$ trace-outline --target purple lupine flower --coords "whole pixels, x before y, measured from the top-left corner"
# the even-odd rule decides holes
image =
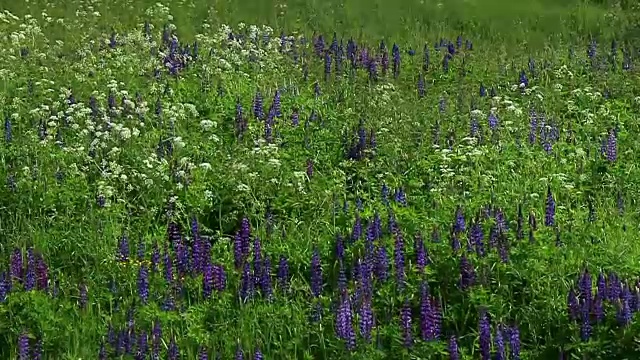
[[[454,336],[450,336],[448,344],[448,348],[449,360],[460,360],[460,354],[456,337]]]
[[[203,298],[207,299],[211,296],[213,289],[213,265],[211,264],[207,264],[204,269],[203,273],[202,284]]]
[[[239,98],[238,98],[236,102],[235,124],[236,126],[237,135],[240,136],[246,131],[247,127],[247,121],[246,121],[244,116],[243,115],[243,108]]]
[[[383,184],[381,189],[381,193],[382,201],[384,205],[388,205],[389,203],[388,201],[389,189],[386,184]]]
[[[339,270],[337,282],[338,287],[339,291],[341,291],[346,290],[347,282],[346,271],[345,273],[344,263],[341,261],[339,261]]]
[[[13,281],[21,282],[23,279],[23,261],[22,254],[21,250],[16,248],[13,252],[10,257],[10,274]]]
[[[399,287],[402,288],[404,287],[406,278],[405,269],[405,255],[404,240],[402,235],[399,230],[394,233],[395,240],[394,245],[394,263],[396,278]]]
[[[497,228],[499,232],[504,233],[508,230],[508,225],[503,211],[500,207],[495,211],[494,216]]]
[[[198,354],[198,360],[208,360],[209,356],[208,358],[207,348],[204,346],[200,346],[200,348]]]
[[[311,179],[313,175],[314,171],[314,164],[312,160],[311,159],[307,159],[306,168],[306,173],[309,179]]]
[[[484,246],[484,235],[480,224],[478,219],[476,219],[469,229],[469,241],[475,248],[478,255],[482,257],[486,255],[486,252]]]
[[[86,284],[81,284],[79,287],[79,305],[81,309],[85,309],[87,305],[88,299],[88,289]]]
[[[590,320],[590,307],[586,301],[581,301],[581,307],[580,311],[581,313],[580,320],[581,318],[580,335],[582,342],[587,342],[590,338],[592,334],[592,326]]]
[[[213,289],[214,289],[219,292],[223,291],[226,287],[227,282],[226,277],[226,273],[222,265],[214,264],[213,266],[212,264],[213,285]]]
[[[592,299],[592,279],[590,274],[586,268],[581,276],[578,286],[580,294],[580,298],[587,302],[589,306]]]
[[[324,56],[324,78],[326,82],[329,78],[331,73],[331,64],[332,60],[329,52],[327,51]]]
[[[299,124],[299,114],[298,109],[294,109],[291,115],[291,121],[292,125],[297,127]]]
[[[319,252],[317,247],[314,247],[311,262],[311,290],[312,294],[315,298],[319,297],[322,291],[323,283],[323,279],[321,263]]]
[[[174,243],[174,247],[176,254],[176,265],[178,272],[181,276],[185,276],[189,271],[189,249],[186,245],[182,240],[183,239],[179,239]]]
[[[616,273],[610,272],[608,275],[608,288],[607,293],[609,301],[614,302],[618,299],[619,299],[621,292],[621,283]]]
[[[271,261],[268,256],[263,259],[263,268],[262,268],[260,284],[262,293],[267,299],[271,299],[273,295],[273,292],[271,278]]]
[[[504,263],[508,263],[508,242],[505,234],[504,233],[499,235],[498,244],[498,248],[499,256],[502,262]]]
[[[618,301],[617,307],[618,307],[617,311],[617,315],[616,317],[618,322],[620,326],[625,327],[630,324],[633,315],[631,310],[630,301],[627,297]]]
[[[9,116],[7,116],[6,115],[4,124],[5,136],[5,142],[7,143],[11,143],[12,141],[12,125],[11,120]]]
[[[253,109],[253,116],[259,120],[263,118],[264,116],[263,100],[262,95],[259,91],[257,91],[254,98],[252,107]]]
[[[424,45],[423,54],[423,63],[422,68],[424,72],[428,71],[430,63],[430,57],[429,48],[427,44]]]
[[[344,260],[344,256],[345,246],[344,241],[341,235],[339,233],[336,237],[336,255],[338,260],[340,261]]]
[[[555,216],[556,204],[553,195],[551,191],[550,186],[548,186],[547,193],[546,207],[545,214],[545,226],[554,226],[555,222]]]
[[[24,283],[24,287],[25,291],[33,290],[36,286],[35,258],[33,248],[27,248],[27,260],[26,273]]]
[[[457,233],[461,233],[465,232],[466,228],[465,218],[464,215],[463,211],[461,207],[458,207],[456,211],[454,227],[454,232]]]
[[[517,326],[512,326],[509,332],[510,354],[510,359],[513,360],[520,360],[520,334],[518,329]]]
[[[458,234],[454,232],[454,233],[451,234],[452,239],[451,240],[451,247],[454,253],[460,250],[461,246],[460,239],[459,241]]]
[[[149,295],[149,287],[148,270],[146,264],[141,264],[138,275],[138,294],[143,304],[147,304]]]
[[[239,345],[238,344],[234,358],[234,360],[243,360],[244,354],[243,356],[243,352]]]
[[[6,301],[8,293],[10,292],[11,285],[11,281],[8,276],[6,272],[2,272],[1,274],[0,272],[0,303],[2,303]]]
[[[507,360],[507,354],[505,350],[504,343],[504,329],[502,328],[502,324],[499,324],[496,328],[495,345],[496,353],[495,360]]]
[[[361,238],[362,236],[363,231],[362,226],[362,222],[360,217],[359,214],[356,214],[355,221],[353,227],[351,239],[352,242],[354,242]]]
[[[496,248],[498,244],[498,240],[499,234],[497,228],[497,226],[492,226],[490,230],[489,239],[489,248]]]
[[[418,93],[419,97],[422,98],[425,96],[425,83],[423,74],[421,73],[419,76],[417,85]]]
[[[130,251],[128,237],[124,234],[120,237],[119,244],[119,248],[118,257],[119,261],[124,262],[128,261],[128,260],[130,256]]]
[[[202,239],[200,235],[199,229],[199,225],[196,218],[194,216],[191,221],[191,232],[193,240],[193,267],[197,274],[198,273],[203,271],[203,263],[204,259]]]
[[[428,258],[424,242],[420,234],[416,234],[415,240],[416,240],[415,246],[416,248],[415,252],[416,254],[416,262],[419,273],[424,273],[424,269],[428,263]]]
[[[174,337],[172,337],[169,344],[167,352],[169,360],[178,360],[180,356],[180,353],[178,345],[177,345]]]
[[[615,162],[617,158],[617,134],[615,130],[611,129],[608,134],[607,142],[606,147],[606,156],[608,161],[611,162]]]
[[[101,360],[106,360],[107,358],[107,354],[105,346],[106,345],[102,342],[101,342],[98,354],[98,359]],[[32,358],[32,359],[36,359],[37,358],[39,360],[41,359],[41,356],[37,356],[36,358],[35,353]]]
[[[595,58],[596,54],[597,46],[597,42],[594,40],[592,40],[587,49],[587,56],[592,60]]]
[[[160,256],[160,251],[157,242],[154,242],[152,249],[151,262],[151,268],[153,272],[157,272],[159,270]]]
[[[405,347],[409,348],[413,346],[412,323],[412,319],[411,308],[408,299],[406,299],[403,306],[401,309],[400,314],[400,325],[402,330],[403,344]]]
[[[435,339],[436,331],[434,321],[434,313],[431,304],[431,299],[429,293],[429,289],[427,283],[423,281],[421,285],[420,308],[420,331],[421,337],[423,341],[427,341]]]
[[[462,290],[466,290],[474,284],[475,280],[475,271],[472,265],[468,259],[465,254],[463,254],[460,261],[460,286]]]
[[[30,358],[30,349],[29,338],[27,333],[23,331],[19,337],[18,340],[18,359],[21,360],[29,360]]]
[[[175,310],[175,301],[173,296],[171,293],[167,293],[165,296],[163,303],[160,308],[164,311],[171,311]]]
[[[479,334],[480,350],[481,358],[484,360],[491,360],[491,334],[490,323],[487,314],[486,309],[482,309],[480,314],[479,325]]]
[[[494,112],[491,112],[489,115],[488,119],[488,123],[491,130],[496,130],[498,126],[498,119]]]
[[[320,97],[321,95],[321,91],[319,83],[316,81],[314,85],[314,91],[315,97],[316,99]]]
[[[403,189],[401,188],[399,189],[397,189],[394,195],[394,200],[402,206],[405,207],[407,206],[407,202],[405,193]]]
[[[169,249],[165,249],[164,258],[164,270],[165,280],[168,284],[172,284],[174,279],[173,268],[173,262],[171,258],[171,256],[168,250]]]
[[[147,333],[143,330],[138,337],[137,351],[136,354],[135,359],[138,360],[144,360],[147,358],[148,348],[148,338]]]
[[[272,103],[273,112],[275,117],[278,118],[282,117],[281,104],[281,93],[279,89],[276,89]]]
[[[374,273],[379,282],[384,282],[388,279],[388,275],[389,261],[387,250],[384,246],[380,245],[377,249],[375,260],[375,266]]]
[[[449,71],[449,62],[452,57],[451,54],[448,53],[443,56],[442,65],[443,72],[445,72],[445,73]]]
[[[254,354],[254,360],[264,360],[264,357],[260,349],[256,349],[256,350]]]
[[[533,231],[537,230],[537,223],[535,218],[535,214],[532,212],[530,212],[529,215],[528,221],[530,229],[535,230]]]
[[[346,346],[348,350],[353,350],[355,347],[355,331],[353,327],[353,318],[352,309],[350,301],[350,298],[345,290],[342,295],[342,299],[336,315],[336,332],[338,337],[346,341]]]
[[[599,293],[603,299],[606,299],[607,288],[606,279],[604,273],[600,270],[596,283],[597,293]]]
[[[243,238],[240,231],[238,231],[235,236],[234,239],[233,246],[234,258],[234,262],[236,269],[239,269],[242,265],[243,259],[244,261],[243,252]]]
[[[596,322],[601,323],[603,322],[605,317],[603,305],[603,297],[600,292],[596,292],[594,299],[592,303],[592,308],[591,310],[594,315]]]
[[[480,133],[479,132],[479,123],[476,116],[472,116],[471,118],[470,129],[470,136],[473,137],[479,137]]]
[[[288,262],[286,257],[281,255],[279,261],[277,273],[277,278],[279,287],[283,290],[284,293],[288,292],[289,286],[289,269]]]
[[[114,346],[114,352],[116,356],[124,355],[125,349],[125,344],[127,336],[126,335],[126,331],[123,330],[118,332],[116,343]]]
[[[568,295],[567,302],[567,308],[570,321],[571,320],[575,320],[578,318],[579,308],[577,297],[573,289],[571,289]]]
[[[144,243],[142,240],[138,242],[137,253],[136,252],[137,261],[141,262],[142,261],[144,260],[146,248]]]
[[[371,227],[372,239],[375,240],[380,239],[382,236],[382,224],[381,219],[379,213],[376,212],[374,215],[373,221],[371,225]]]
[[[370,297],[366,296],[363,300],[361,305],[359,309],[359,325],[360,333],[363,338],[366,342],[371,342],[371,332],[375,324],[374,315]]]
[[[359,267],[358,286],[358,291],[361,291],[365,297],[372,298],[373,296],[372,278],[373,272],[373,256],[366,256],[364,261],[358,260]],[[360,304],[360,301],[357,303]],[[373,252],[373,250],[370,251]]]
[[[482,83],[480,85],[479,92],[479,96],[481,97],[485,97],[487,96],[487,92],[486,89]]]
[[[155,319],[152,331],[152,344],[153,342],[152,358],[153,360],[158,359],[159,359],[159,350],[162,339],[162,327],[161,323],[159,319]]]
[[[250,262],[245,262],[243,267],[243,271],[241,277],[240,297],[242,301],[246,301],[253,296],[254,288],[255,285],[254,282],[255,281],[254,274],[252,274],[251,269]]]
[[[519,86],[522,87],[528,87],[529,83],[528,79],[524,70],[523,69],[520,73],[519,80]]]
[[[439,300],[432,296],[431,299],[432,319],[433,323],[434,335],[434,339],[438,339],[440,337],[442,330],[442,321],[443,317],[441,303],[440,305]]]
[[[517,224],[516,233],[516,238],[521,241],[524,237],[524,226],[523,224],[524,220],[523,216],[522,207],[520,203],[518,206]]]

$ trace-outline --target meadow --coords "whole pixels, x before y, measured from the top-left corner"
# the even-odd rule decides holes
[[[181,1],[176,2],[75,0],[64,2],[19,0],[0,7],[0,104],[3,126],[0,144],[0,359],[451,359],[519,359],[640,359],[640,263],[639,222],[640,170],[637,166],[640,99],[640,6],[628,1],[399,0]]]

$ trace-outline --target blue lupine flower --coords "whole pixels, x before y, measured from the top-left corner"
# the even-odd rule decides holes
[[[12,125],[11,120],[9,116],[6,116],[5,119],[4,125],[5,135],[5,139],[6,143],[11,143],[12,141]]]
[[[548,187],[547,192],[546,208],[545,215],[545,226],[554,226],[555,222],[555,214],[556,204],[552,193],[550,187]]]
[[[143,304],[146,304],[148,301],[149,293],[149,289],[148,270],[146,265],[142,264],[140,267],[138,275],[138,294]]]
[[[480,314],[479,325],[479,333],[480,353],[483,360],[491,360],[491,334],[490,323],[485,309],[482,309]]]
[[[400,231],[396,231],[394,235],[395,240],[394,251],[394,261],[396,278],[398,286],[401,288],[404,286],[406,278],[405,269],[405,255],[404,240],[402,235]]]
[[[498,325],[496,329],[496,334],[494,339],[495,341],[495,360],[507,360],[506,358],[505,343],[504,344],[503,330],[502,325]]]
[[[510,353],[510,358],[513,360],[520,360],[520,336],[518,328],[514,326],[510,329],[509,333]]]
[[[411,308],[407,299],[401,309],[400,314],[400,324],[402,331],[403,345],[408,348],[412,347],[414,342],[412,332],[412,321]]]
[[[448,348],[449,360],[460,360],[460,354],[456,337],[454,336],[450,336],[448,344]]]

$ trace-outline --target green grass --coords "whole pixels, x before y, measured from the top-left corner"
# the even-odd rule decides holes
[[[606,301],[606,320],[593,326],[591,341],[580,341],[580,324],[567,318],[567,296],[585,267],[594,275],[614,272],[637,292],[640,175],[636,162],[638,150],[638,72],[622,70],[623,49],[632,52],[633,65],[639,66],[634,37],[639,12],[626,4],[582,2],[478,0],[474,1],[251,1],[185,1],[172,3],[166,13],[158,12],[154,1],[77,1],[20,1],[6,4],[6,9],[20,18],[0,18],[0,47],[0,103],[13,137],[0,145],[0,273],[9,269],[11,253],[33,247],[49,268],[49,290],[26,291],[18,280],[0,306],[0,358],[15,358],[20,333],[42,341],[47,359],[93,359],[106,338],[108,324],[125,331],[129,309],[135,308],[135,330],[150,333],[157,320],[163,323],[161,354],[165,359],[170,339],[176,338],[185,359],[195,359],[200,346],[231,359],[239,345],[248,357],[259,347],[268,359],[446,359],[447,339],[456,335],[464,359],[478,359],[478,312],[487,309],[494,337],[499,324],[519,326],[523,360],[556,358],[561,349],[576,359],[632,359],[638,356],[637,320],[623,327],[616,322],[617,303]],[[394,251],[399,235],[388,232],[388,216],[393,213],[406,247],[407,285],[399,288],[391,270],[389,282],[374,282],[372,301],[376,322],[371,345],[358,336],[356,351],[350,352],[335,334],[339,265],[335,255],[336,236],[350,237],[358,217],[366,227],[378,213],[382,219],[383,236],[375,241],[376,250],[384,246],[394,269]],[[345,58],[343,72],[325,79],[323,58],[313,54],[313,45],[297,46],[300,62],[274,48],[244,43],[235,49],[220,38],[220,25],[227,24],[239,33],[238,24],[271,26],[275,38],[282,32],[307,36],[323,33],[328,46],[334,33],[346,43],[350,37],[377,53],[380,40],[400,46],[402,61],[398,78],[382,73],[372,82],[363,68],[353,72]],[[148,264],[155,245],[162,255],[168,242],[168,223],[179,224],[188,239],[193,217],[212,244],[211,261],[224,267],[228,276],[226,290],[204,299],[201,275],[186,274],[180,293],[166,284],[162,259],[150,278],[149,302],[141,305],[137,285],[141,263]],[[250,221],[252,234],[261,238],[264,255],[271,257],[274,285],[279,256],[289,259],[291,293],[276,286],[272,302],[259,295],[244,305],[237,300],[242,274],[234,268],[233,239],[244,217]],[[457,207],[464,209],[468,226],[479,220],[487,247],[496,218],[483,215],[489,205],[503,210],[508,222],[508,262],[493,247],[485,257],[465,250],[467,234],[459,234],[463,250],[451,251],[451,227]],[[403,348],[398,314],[406,299],[413,308],[414,338],[419,339],[420,287],[424,280],[444,309],[440,341],[416,341],[411,351]],[[176,77],[168,73],[158,52],[163,25],[174,23],[181,44],[199,41],[200,56]],[[257,89],[262,93],[267,111],[277,88],[281,90],[283,116],[274,123],[274,145],[266,143],[264,122],[253,118],[251,108]],[[529,144],[530,108],[546,116],[546,131],[559,131],[548,154],[541,139]],[[454,41],[458,35],[473,42],[474,50],[458,49],[448,72],[442,71],[443,52],[433,48],[442,37]],[[368,147],[364,160],[345,160],[345,144],[357,140],[361,120],[368,140],[375,133],[377,145]],[[310,262],[315,247],[321,256],[325,290],[316,300],[310,296]],[[351,295],[357,287],[349,274],[367,252],[363,239],[347,246],[345,261]],[[463,252],[475,268],[477,284],[467,291],[458,287]],[[424,275],[417,271],[414,246],[421,233],[432,261]],[[608,161],[599,148],[612,129],[617,129],[617,161]],[[547,188],[556,200],[556,225],[544,226]],[[123,234],[131,241],[131,259],[120,263],[115,256]],[[236,133],[236,103],[241,103],[248,125],[240,138]],[[597,66],[590,64],[585,51],[592,38],[598,41]],[[531,84],[525,93],[516,89],[521,70],[526,70]],[[479,97],[480,84],[496,89],[499,98]],[[528,242],[528,214],[538,219],[533,241]],[[79,307],[80,287],[87,284],[89,299],[86,309]],[[408,207],[392,200],[396,188],[406,191]],[[108,93],[114,92],[119,113],[108,115]],[[161,307],[171,292],[179,309],[168,312]],[[94,118],[89,109],[89,97],[95,96],[102,115]],[[500,122],[496,130],[489,129],[488,116],[494,107]],[[425,43],[432,54],[428,72],[422,69]],[[615,38],[620,48],[613,64],[607,54]],[[479,132],[472,134],[471,109],[477,108]],[[145,20],[153,26],[151,43],[142,36]],[[383,184],[392,189],[389,206],[380,197]],[[523,239],[517,239],[518,208],[522,208]],[[173,153],[158,157],[158,146],[171,144]],[[324,311],[319,322],[309,321],[319,303]],[[426,95],[418,97],[418,77],[424,76]],[[68,109],[69,90],[82,105]],[[138,244],[145,245],[144,261],[135,260]],[[292,126],[290,115],[299,110],[300,126]],[[112,31],[118,35],[115,50],[108,45]],[[156,100],[162,102],[162,115],[155,115]],[[527,69],[530,58],[535,60],[535,75]],[[58,295],[51,294],[54,280],[59,281]],[[434,228],[442,241],[429,241]],[[313,176],[306,174],[308,162],[313,162]],[[321,89],[319,98],[313,93],[316,81]],[[104,196],[106,207],[99,206],[97,196]]]

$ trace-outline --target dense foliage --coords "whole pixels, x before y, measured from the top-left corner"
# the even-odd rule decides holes
[[[143,11],[118,2],[107,4],[75,0],[66,8],[22,3],[33,13],[0,12],[2,90],[0,98],[4,127],[0,158],[0,335],[0,357],[26,359],[204,358],[302,359],[629,359],[639,355],[640,270],[638,264],[638,205],[640,170],[637,165],[640,97],[638,49],[630,37],[636,27],[625,3],[604,10],[593,5],[561,6],[523,18],[512,36],[478,17],[448,22],[459,14],[452,10],[428,24],[355,32],[347,25],[314,25],[315,15],[293,25],[285,3],[272,5],[264,25],[244,24],[241,10],[227,11],[234,26],[222,25],[224,10],[189,2],[173,5],[147,4]],[[544,33],[545,20],[565,32]]]

